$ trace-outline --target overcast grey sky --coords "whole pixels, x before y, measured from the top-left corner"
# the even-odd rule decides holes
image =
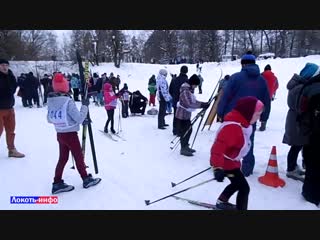
[[[64,35],[67,36],[67,37],[71,35],[72,30],[54,30],[56,33],[57,34],[59,43],[62,44],[63,42],[63,37]],[[125,34],[137,36],[142,32],[146,33],[146,36],[148,36],[152,30],[124,30]]]

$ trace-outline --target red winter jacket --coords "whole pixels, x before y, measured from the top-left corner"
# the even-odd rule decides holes
[[[279,87],[277,78],[272,71],[268,70],[267,70],[262,73],[262,74],[266,81],[268,88],[270,96],[270,98],[272,98],[278,88]]]
[[[216,168],[221,168],[225,170],[229,170],[238,169],[242,166],[240,160],[231,160],[226,157],[232,158],[236,158],[239,154],[245,143],[244,135],[242,127],[247,129],[250,125],[246,119],[237,111],[233,110],[224,117],[224,123],[230,122],[236,122],[241,124],[241,126],[234,124],[227,125],[222,128],[218,134],[215,141],[212,146],[211,151],[210,165]],[[248,138],[251,136],[247,136],[247,140]]]

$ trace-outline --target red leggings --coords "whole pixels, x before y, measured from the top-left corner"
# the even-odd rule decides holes
[[[150,94],[149,103],[149,107],[152,103],[153,105],[154,107],[155,105],[155,99],[156,95],[154,94]]]
[[[78,132],[69,132],[67,133],[57,133],[57,138],[59,145],[59,159],[56,167],[55,172],[54,182],[56,183],[61,181],[64,168],[69,158],[69,152],[70,150],[74,158],[76,166],[76,167],[82,179],[88,176],[86,169],[86,166],[84,162],[84,158],[77,133]]]

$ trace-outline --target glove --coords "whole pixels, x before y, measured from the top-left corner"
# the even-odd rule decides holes
[[[221,122],[222,124],[223,120],[223,117],[217,116],[217,122]]]
[[[219,182],[223,182],[225,175],[224,170],[220,168],[216,168],[218,169],[214,169],[214,173],[215,179]]]
[[[82,105],[88,106],[90,102],[89,99],[90,98],[85,98],[87,99],[82,99]]]
[[[210,105],[210,103],[206,102],[202,102],[201,104],[201,108],[205,108],[205,109],[209,107]]]
[[[82,124],[83,125],[88,125],[91,121],[87,118],[86,117]]]

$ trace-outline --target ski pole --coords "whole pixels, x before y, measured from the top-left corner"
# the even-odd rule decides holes
[[[217,90],[220,80],[221,82],[223,72],[221,68],[220,67],[221,74],[219,79],[216,85],[208,102],[209,102],[210,105],[214,99],[216,90]],[[204,118],[204,116],[208,108],[207,108],[205,109],[204,110],[204,111],[200,121],[196,132],[192,143],[191,148],[193,147],[195,141],[199,131],[200,127],[201,124]]]
[[[72,154],[72,163],[73,167],[72,165],[71,169],[75,169],[74,158]]]
[[[201,110],[194,118],[192,121],[190,126],[189,127],[180,139],[175,143],[173,142],[173,141],[170,143],[174,143],[174,144],[175,145],[170,147],[171,150],[175,150],[176,148],[179,144],[181,140],[181,138],[184,138],[192,128],[192,127],[194,124],[203,113],[203,110]],[[174,140],[179,137],[180,136],[176,136]]]
[[[171,182],[172,187],[174,187],[190,179],[207,171],[212,168],[210,167],[208,168],[206,168],[206,169],[199,172],[181,181],[177,183],[175,183]]]
[[[196,120],[198,117],[197,116],[199,115],[196,115],[191,121],[191,125],[193,125],[193,124]],[[172,139],[171,143],[174,144],[174,141],[178,138],[180,137],[178,136],[179,135],[175,136],[173,140]],[[187,131],[187,132],[190,131],[190,126]]]
[[[151,205],[152,204],[160,201],[175,195],[186,191],[192,189],[209,182],[215,180],[215,178],[211,178],[211,179],[205,181],[192,186],[187,188],[174,193],[161,198],[154,201],[150,202],[150,200],[145,200],[145,204],[147,205]]]

